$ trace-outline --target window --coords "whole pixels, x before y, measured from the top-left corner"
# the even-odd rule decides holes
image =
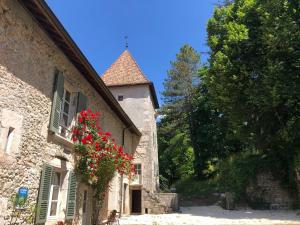
[[[142,168],[141,164],[134,164],[135,168],[135,175],[132,181],[133,186],[134,185],[138,185],[142,184]]]
[[[65,89],[64,90],[61,106],[60,111],[60,119],[59,134],[65,138],[69,139],[70,137],[71,139],[71,130],[70,128],[73,122],[74,122],[73,119],[75,118],[76,102],[76,93],[71,93],[69,90]]]
[[[135,166],[135,174],[137,175],[141,175],[141,164],[137,164],[133,165]]]
[[[55,218],[57,216],[58,212],[59,198],[61,186],[61,173],[59,172],[53,171],[52,176],[52,178],[50,190],[50,198],[49,206],[48,217],[53,217]]]
[[[68,129],[70,121],[70,107],[71,95],[69,91],[65,90],[64,89],[64,93],[62,101],[61,112],[60,121],[61,131],[61,135],[65,137],[67,136]]]
[[[123,101],[124,100],[124,96],[122,95],[118,95],[117,97],[118,101]]]

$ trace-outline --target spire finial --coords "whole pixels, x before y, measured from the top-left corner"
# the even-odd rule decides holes
[[[128,48],[128,36],[125,36],[125,46],[127,50]]]

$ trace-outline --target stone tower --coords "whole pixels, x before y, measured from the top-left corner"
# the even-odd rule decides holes
[[[109,88],[112,93],[140,131],[141,131],[142,135],[136,151],[134,163],[137,171],[137,177],[130,183],[131,203],[131,213],[147,213],[147,204],[146,193],[154,193],[158,191],[159,187],[158,154],[157,141],[156,114],[155,110],[159,107],[156,94],[153,83],[148,80],[128,50],[127,48],[104,74],[102,78],[105,83]]]

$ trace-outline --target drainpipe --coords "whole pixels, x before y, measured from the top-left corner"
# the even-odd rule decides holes
[[[120,196],[120,204],[119,209],[120,215],[119,215],[121,218],[122,214],[122,210],[123,212],[122,208],[123,204],[122,205],[123,197],[123,175],[122,173],[120,180],[120,191],[119,196],[120,194],[119,198]],[[124,149],[125,141],[125,131],[131,128],[132,126],[128,127],[123,128],[122,135],[122,145]]]

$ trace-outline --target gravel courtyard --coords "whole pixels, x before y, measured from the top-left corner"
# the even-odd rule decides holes
[[[224,210],[217,206],[207,206],[203,207],[185,207],[181,208],[182,213],[178,213],[161,215],[137,215],[126,217],[120,218],[120,225],[179,225],[183,224],[188,225],[256,225],[278,225],[282,224],[287,225],[300,225],[300,215],[297,215],[297,211],[272,211],[248,210],[230,211]]]

